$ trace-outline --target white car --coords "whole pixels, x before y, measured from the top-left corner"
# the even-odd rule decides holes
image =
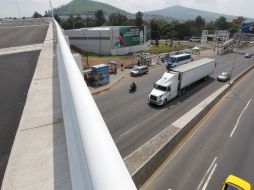
[[[135,77],[138,76],[145,74],[149,72],[148,66],[136,66],[138,67],[134,67],[130,72],[131,76]]]

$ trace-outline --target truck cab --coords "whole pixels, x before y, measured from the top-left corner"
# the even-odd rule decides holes
[[[167,104],[165,103],[177,96],[178,80],[178,75],[180,75],[176,72],[165,72],[162,77],[162,78],[157,81],[154,85],[154,87],[150,94],[148,98],[149,102],[159,105]]]

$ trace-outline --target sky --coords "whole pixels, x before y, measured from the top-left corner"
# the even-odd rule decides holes
[[[176,5],[179,5],[196,9],[232,15],[249,17],[254,18],[254,0],[155,0],[108,0],[97,0],[97,1],[106,3],[122,9],[129,12],[134,13],[138,11],[144,12],[147,11],[156,10]],[[16,17],[31,16],[36,11],[42,14],[50,8],[49,0],[0,0],[0,18],[9,17]],[[66,3],[70,2],[72,0],[51,0],[53,7],[57,7]]]

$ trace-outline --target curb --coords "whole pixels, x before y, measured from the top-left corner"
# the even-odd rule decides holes
[[[144,157],[143,162],[137,170],[132,173],[130,167],[128,168],[137,187],[140,188],[148,179],[168,157],[180,141],[183,140],[190,130],[194,128],[197,123],[206,115],[208,111],[212,109],[221,98],[230,90],[230,86],[234,85],[244,76],[254,68],[254,65],[252,65],[236,76],[234,80],[231,83],[231,85],[227,84],[224,85],[219,89],[185,114],[180,118],[166,128],[160,133],[147,142],[142,146],[125,159],[125,162],[127,166],[132,164],[141,159],[142,154],[148,154],[149,159],[144,162]],[[156,150],[152,155],[146,152],[148,148],[144,148],[145,146],[150,147],[149,143],[154,145],[156,141],[155,139],[160,137],[167,129],[174,131],[173,136],[169,137],[169,140],[158,148]],[[192,116],[194,112],[196,116]]]
[[[112,83],[107,87],[101,89],[101,90],[91,93],[93,95],[95,95],[101,93],[101,92],[109,90],[111,88],[122,79],[128,74],[125,74],[123,75],[117,80]]]

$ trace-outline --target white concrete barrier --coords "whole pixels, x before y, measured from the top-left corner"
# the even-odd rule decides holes
[[[59,76],[61,91],[62,106],[68,152],[68,156],[70,168],[72,185],[73,190],[137,190],[115,144],[102,117],[92,96],[77,66],[61,31],[61,28],[55,20],[55,24],[57,32],[57,56],[59,72]]]

